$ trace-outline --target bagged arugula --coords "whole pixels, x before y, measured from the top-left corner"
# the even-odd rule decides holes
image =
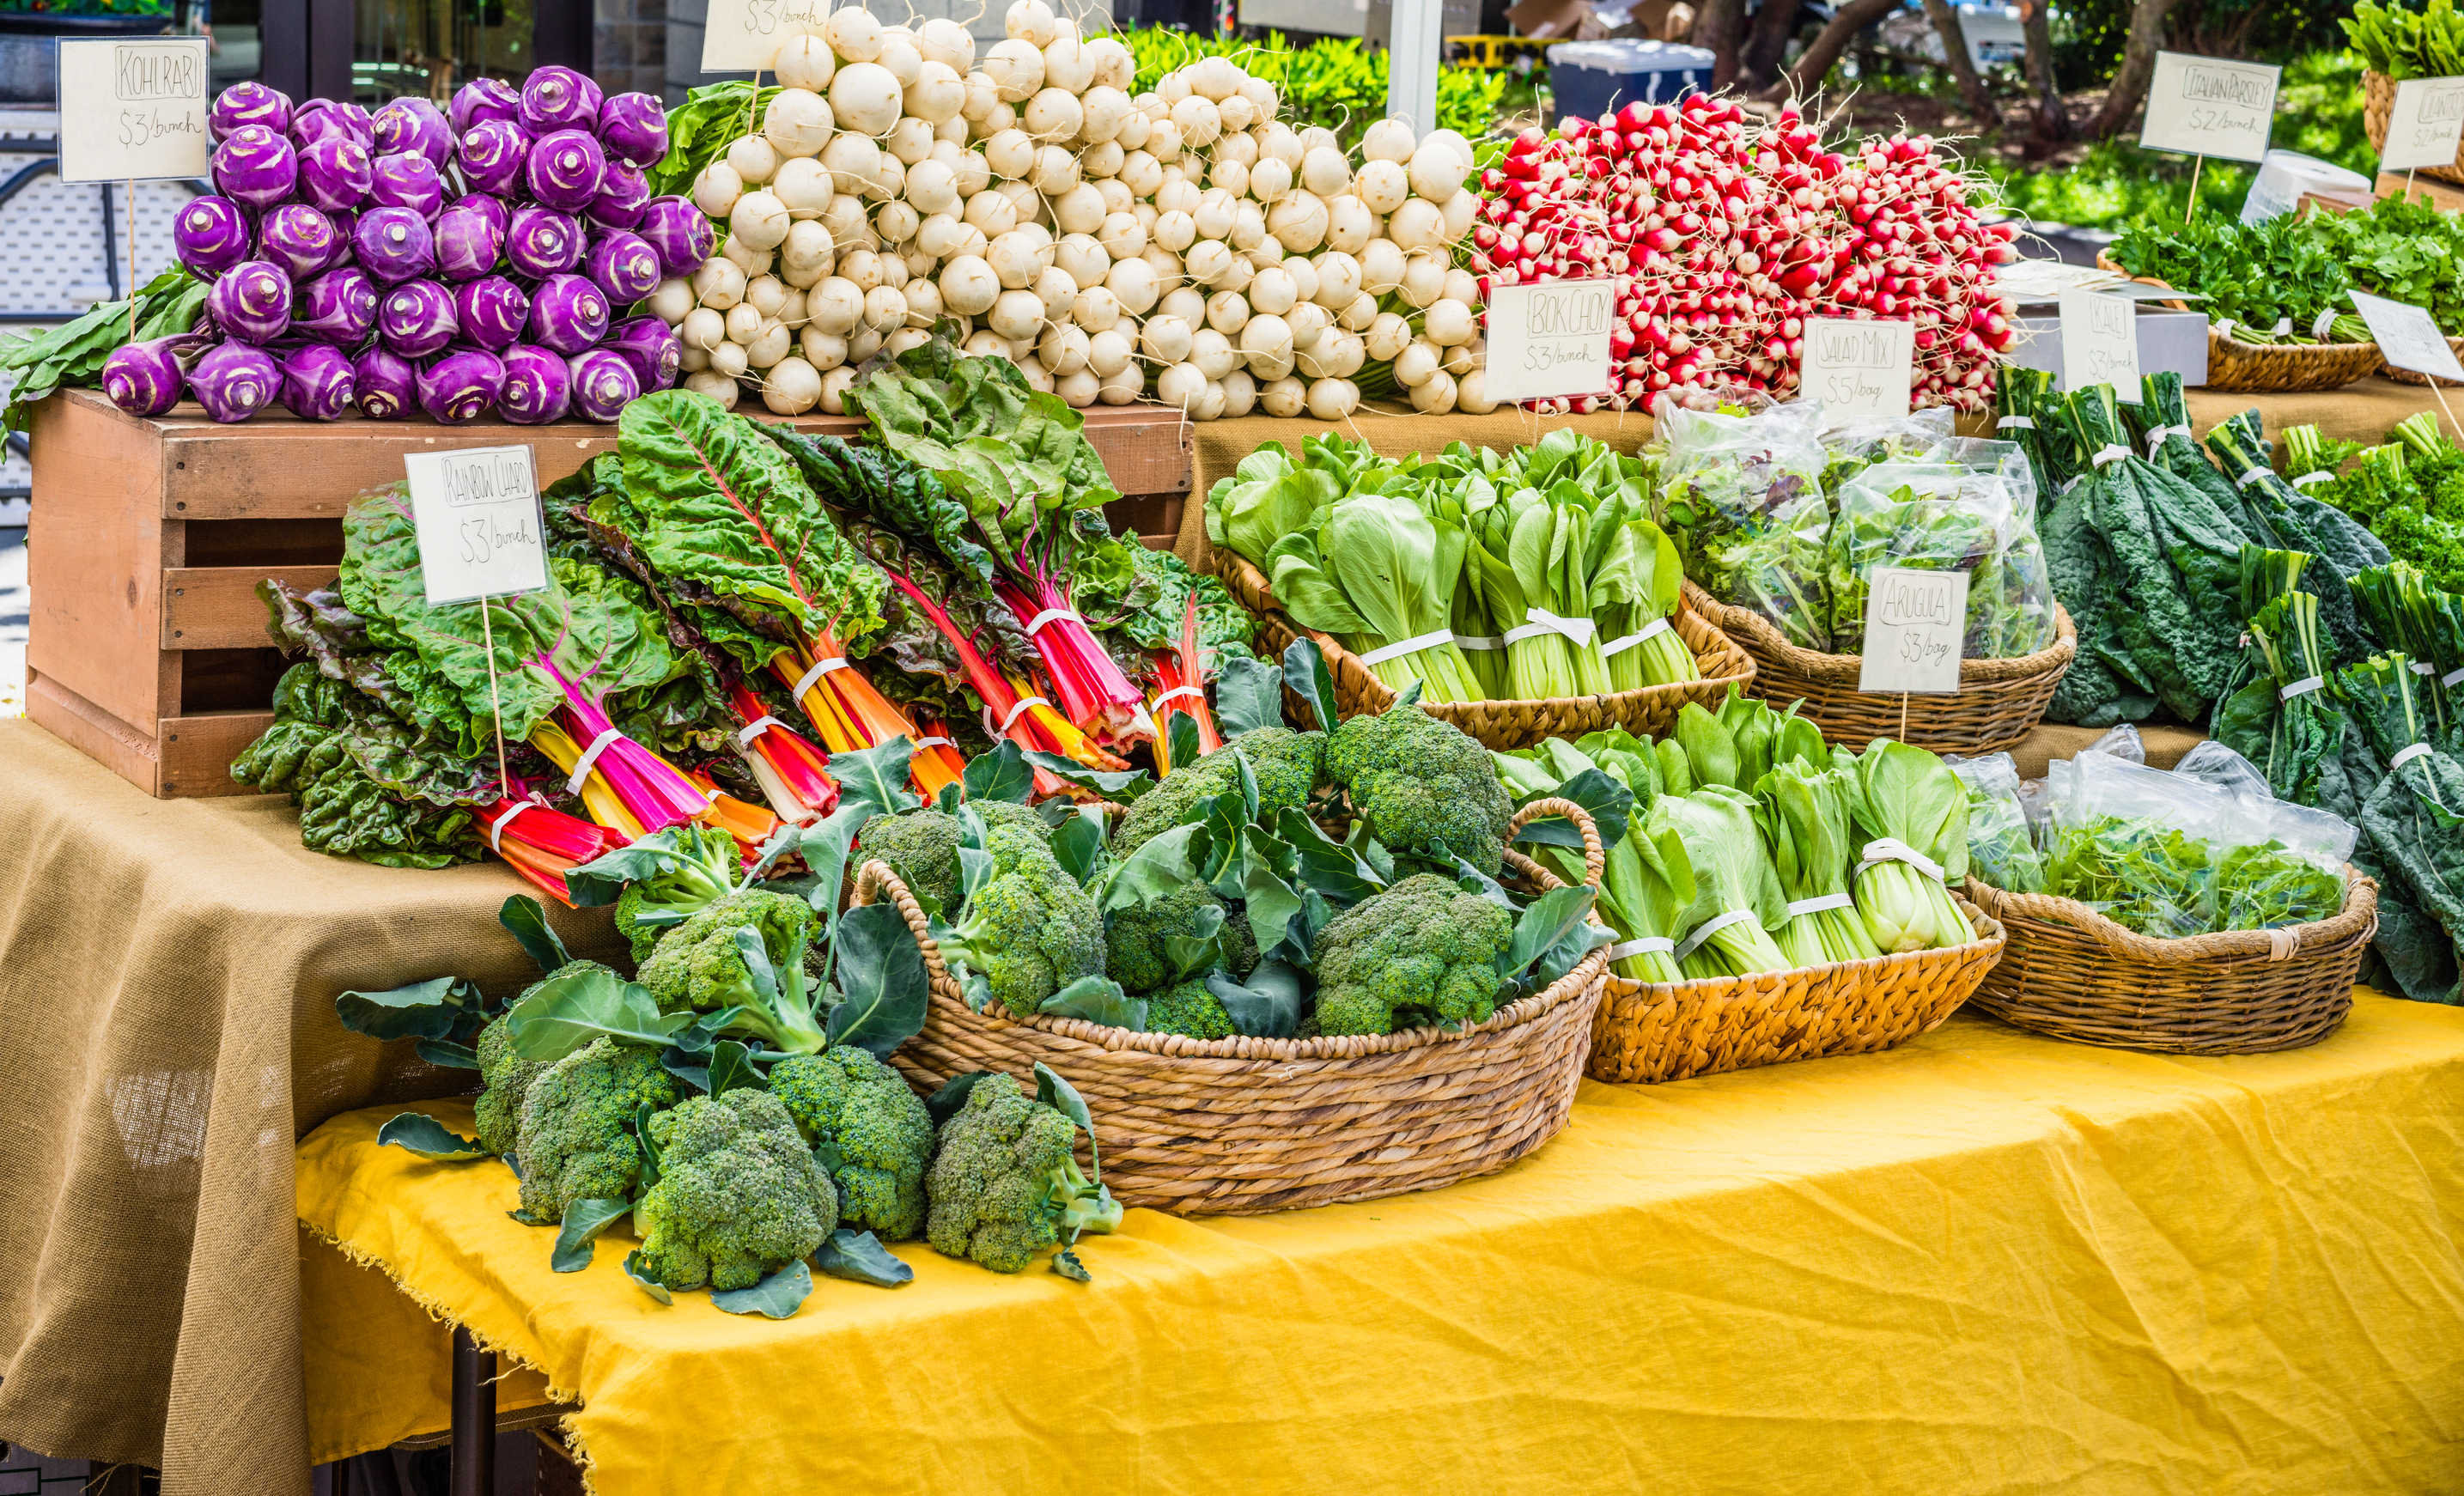
[[[1871,569],[1876,566],[1968,572],[1970,578],[1962,658],[2010,658],[2047,648],[2056,636],[2055,606],[2043,548],[2036,534],[2032,475],[2020,449],[2013,443],[1959,440],[1942,443],[1937,461],[1879,463],[1864,470],[1840,489],[1827,554],[1826,577],[1833,648],[1841,653],[1861,653]]]
[[[2214,865],[2211,843],[2230,826],[2239,812],[2231,796],[2209,784],[2102,755],[2082,755],[2074,760],[2063,798],[2054,805],[2054,833],[2046,860],[2045,892],[2087,904],[2124,927],[2155,938],[2176,938],[2211,929]]]
[[[2013,759],[2006,752],[1971,759],[1945,758],[1966,789],[1968,807],[1969,875],[1996,889],[2018,892],[2042,892],[2045,879],[2044,859],[2036,848]]]
[[[1860,418],[1822,430],[1819,440],[1827,460],[1820,481],[1836,514],[1837,495],[1842,486],[1869,467],[1879,463],[1932,461],[1954,437],[1951,407],[1939,405],[1898,417]]]
[[[1820,652],[1831,649],[1820,576],[1830,514],[1820,487],[1825,459],[1819,440],[1821,407],[1810,399],[1773,406],[1760,396],[1688,395],[1710,408],[1694,408],[1671,391],[1655,403],[1654,415],[1665,450],[1654,518],[1677,539],[1687,575],[1716,599],[1767,617],[1789,642]]]

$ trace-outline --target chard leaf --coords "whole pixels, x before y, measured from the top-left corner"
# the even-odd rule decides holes
[[[630,1200],[614,1199],[584,1199],[567,1204],[551,1258],[552,1270],[561,1273],[581,1271],[588,1266],[593,1259],[595,1240],[632,1211]]]
[[[399,1146],[424,1158],[435,1161],[463,1161],[490,1156],[487,1150],[475,1140],[458,1136],[428,1114],[405,1111],[383,1124],[376,1138],[379,1146]]]
[[[824,1243],[816,1258],[820,1270],[827,1275],[884,1287],[896,1287],[913,1280],[913,1268],[890,1252],[871,1232],[838,1228]]]

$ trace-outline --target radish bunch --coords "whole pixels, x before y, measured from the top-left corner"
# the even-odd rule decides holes
[[[1566,120],[1554,137],[1527,129],[1481,183],[1486,199],[1473,231],[1474,269],[1498,285],[1568,278],[1617,278],[1619,320],[1610,340],[1617,387],[1610,396],[1542,403],[1559,410],[1644,406],[1659,390],[1733,384],[1782,394],[1796,387],[1806,317],[1906,317],[1917,323],[1916,404],[1980,409],[1991,401],[1991,358],[2012,341],[2011,309],[1991,285],[1993,266],[2014,257],[2009,228],[1980,224],[1962,177],[1947,167],[1925,137],[1865,141],[1854,158],[1822,148],[1819,133],[1793,110],[1758,128],[1734,101],[1696,95],[1670,105],[1631,104],[1600,121]]]

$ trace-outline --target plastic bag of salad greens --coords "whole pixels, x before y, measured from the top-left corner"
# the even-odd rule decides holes
[[[2008,752],[1970,759],[1946,755],[1945,760],[1966,787],[1969,810],[1969,876],[1994,888],[2010,891],[2041,892],[2044,886],[2044,861],[2035,843],[2014,761]]]
[[[2028,812],[2031,825],[2040,847],[2051,845],[2053,807],[2067,797],[2077,759],[2050,760],[2046,779],[2022,782],[2021,800]],[[2105,731],[2098,739],[2079,752],[2080,756],[2102,753],[2138,765],[2145,762],[2145,743],[2135,725],[2123,722]]]
[[[2055,805],[2053,841],[2047,851],[2044,892],[2088,904],[2118,923],[2150,937],[2178,938],[2211,930],[2215,869],[2212,847],[2236,841],[2231,830],[2240,812],[2233,799],[2212,785],[2093,753],[2075,759],[2067,795]]]
[[[1827,458],[1822,484],[1836,513],[1837,489],[1868,466],[1881,462],[1931,460],[1954,435],[1952,413],[1948,406],[1937,406],[1896,417],[1860,417],[1826,429],[1819,437]]]
[[[1659,436],[1665,444],[1652,518],[1677,542],[1686,576],[1719,601],[1763,615],[1792,643],[1818,652],[1831,649],[1821,570],[1831,517],[1822,490],[1821,406],[1810,399],[1773,405],[1766,397],[1749,392],[1666,391],[1653,410]]]
[[[2345,882],[2343,869],[2358,840],[2359,828],[2333,813],[2272,799],[2266,805],[2262,826],[2264,839],[2224,848],[2218,860],[2213,928],[2220,931],[2277,928],[2331,918],[2343,909]]]
[[[1941,443],[1933,461],[1876,463],[1841,486],[1825,560],[1833,645],[1839,652],[1861,652],[1870,572],[1876,566],[1969,572],[1968,626],[1962,647],[1965,658],[2009,658],[2049,647],[2055,636],[2055,602],[2043,547],[2035,529],[2034,481],[2022,450],[2014,443],[1956,439]]]

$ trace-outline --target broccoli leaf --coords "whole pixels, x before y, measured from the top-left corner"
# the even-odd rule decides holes
[[[1596,897],[1596,891],[1586,886],[1569,886],[1551,890],[1532,901],[1516,923],[1512,942],[1501,961],[1500,976],[1509,979],[1520,977],[1562,942],[1580,932]]]
[[[1089,768],[1063,756],[1038,750],[1025,752],[1024,758],[1030,765],[1044,770],[1066,783],[1117,801],[1133,800],[1154,787],[1154,781],[1145,770],[1104,771]]]
[[[1051,844],[1055,859],[1082,888],[1091,888],[1106,860],[1106,841],[1102,821],[1092,816],[1073,814],[1054,831]]]
[[[747,975],[756,994],[767,1008],[775,1010],[781,1002],[779,975],[770,958],[762,931],[750,925],[734,930],[731,940],[747,970]]]
[[[558,1061],[604,1035],[619,1043],[664,1050],[679,1033],[692,1026],[698,1015],[689,1012],[663,1015],[648,989],[620,978],[604,968],[582,968],[541,982],[505,1016],[516,1052],[525,1060]]]
[[[543,972],[553,972],[570,963],[572,958],[559,935],[547,922],[543,908],[536,897],[517,893],[507,898],[499,913],[499,922],[513,935]]]
[[[451,1038],[464,1016],[480,1017],[483,1000],[475,984],[466,979],[448,976],[376,993],[346,989],[336,998],[337,1014],[346,1030],[384,1040],[408,1037],[439,1040]]]
[[[980,846],[962,846],[956,849],[960,872],[959,901],[962,907],[993,877],[996,864],[992,854],[982,849]],[[975,825],[980,840],[981,824],[979,820]]]
[[[1060,1112],[1086,1131],[1089,1141],[1092,1182],[1101,1183],[1100,1156],[1091,1114],[1082,1096],[1067,1079],[1039,1060],[1032,1070],[1038,1081],[1037,1100]]]
[[[1449,853],[1454,865],[1453,870],[1459,886],[1465,891],[1476,893],[1504,909],[1519,914],[1520,908],[1501,883],[1459,856]]]
[[[913,1269],[884,1247],[873,1232],[838,1228],[823,1243],[815,1261],[823,1274],[885,1287],[896,1287],[913,1280]]]
[[[1217,686],[1217,715],[1222,732],[1227,738],[1256,728],[1283,724],[1281,693],[1285,678],[1282,670],[1256,659],[1233,658],[1223,661]]]
[[[929,1004],[929,980],[922,956],[906,922],[894,906],[880,902],[849,910],[840,924],[836,944],[837,979],[844,999],[830,1010],[825,1027],[831,1046],[854,1045],[884,1059],[923,1028]]]
[[[1239,895],[1246,899],[1246,912],[1261,957],[1270,958],[1288,948],[1291,959],[1307,961],[1310,932],[1298,937],[1292,930],[1294,916],[1307,913],[1311,898],[1324,908],[1327,901],[1313,891],[1296,891],[1272,864],[1270,849],[1290,850],[1282,844],[1254,829],[1247,839]]]
[[[748,1288],[712,1292],[711,1303],[722,1311],[741,1315],[757,1314],[779,1321],[793,1316],[812,1290],[812,1275],[805,1262],[798,1259]]]
[[[1632,790],[1597,767],[1587,769],[1562,781],[1555,789],[1529,798],[1560,798],[1573,801],[1591,814],[1604,852],[1616,847],[1625,837],[1635,799]],[[1553,816],[1532,821],[1516,837],[1515,842],[1570,847],[1579,852],[1584,847],[1580,831],[1567,817]]]
[[[1170,764],[1177,766],[1194,762],[1202,755],[1201,735],[1196,718],[1185,712],[1176,712],[1168,715],[1165,740],[1165,757]]]
[[[1330,838],[1303,812],[1287,806],[1278,812],[1274,827],[1277,836],[1292,848],[1297,860],[1296,872],[1301,887],[1319,892],[1337,907],[1348,907],[1385,890],[1386,881],[1350,847]]]
[[[918,807],[922,801],[906,789],[913,747],[908,738],[899,734],[870,749],[830,755],[828,775],[841,785],[841,811],[858,805],[869,806],[872,813],[893,815]]]
[[[1060,1275],[1077,1282],[1085,1283],[1091,1282],[1091,1274],[1074,1251],[1074,1246],[1061,1248],[1051,1260],[1051,1269]]]
[[[425,1062],[442,1067],[479,1069],[480,1064],[473,1046],[446,1040],[421,1038],[414,1043],[414,1052]]]
[[[623,1269],[635,1286],[654,1300],[664,1305],[672,1305],[672,1294],[666,1287],[639,1270],[640,1252],[638,1248],[624,1259]]]
[[[927,1110],[936,1129],[943,1125],[963,1107],[976,1085],[995,1073],[991,1071],[968,1071],[954,1077],[937,1089],[926,1101]]]
[[[817,938],[825,943],[833,939],[839,916],[839,897],[853,842],[862,825],[875,813],[869,804],[843,804],[825,820],[806,826],[799,840],[799,851],[816,879],[808,900],[821,919]]]
[[[1077,979],[1043,1000],[1037,1011],[1053,1016],[1076,1018],[1102,1024],[1135,1031],[1146,1030],[1149,1004],[1147,999],[1130,999],[1118,983],[1104,976],[1088,976]]]
[[[1278,960],[1260,961],[1245,979],[1237,980],[1222,971],[1211,974],[1206,979],[1208,989],[1223,1006],[1237,1033],[1253,1037],[1288,1038],[1295,1033],[1299,1022],[1302,985],[1300,973],[1287,963]]]
[[[1184,824],[1149,839],[1112,869],[1098,898],[1099,909],[1106,913],[1160,898],[1197,878],[1190,845],[1200,827]]]
[[[570,901],[578,908],[600,907],[616,903],[627,883],[646,881],[679,869],[695,860],[678,839],[688,833],[681,827],[671,827],[648,835],[563,873]]]
[[[960,782],[965,801],[1003,801],[1023,804],[1031,799],[1034,774],[1019,745],[1004,737],[989,752],[978,756],[965,765]]]
[[[593,1259],[595,1239],[631,1212],[631,1201],[619,1199],[586,1199],[573,1201],[566,1206],[551,1260],[552,1270],[561,1273],[580,1271],[588,1266]]]
[[[1338,723],[1337,703],[1333,683],[1321,648],[1314,640],[1305,636],[1295,639],[1283,655],[1283,683],[1312,710],[1315,729],[1331,733]]]
[[[400,1146],[425,1159],[439,1161],[462,1161],[490,1156],[488,1150],[474,1140],[458,1136],[428,1114],[406,1111],[393,1117],[381,1127],[377,1138],[379,1146]]]
[[[714,1047],[708,1070],[707,1093],[715,1098],[731,1090],[742,1089],[769,1090],[769,1081],[755,1065],[748,1047],[739,1041],[728,1040],[717,1043]]]

